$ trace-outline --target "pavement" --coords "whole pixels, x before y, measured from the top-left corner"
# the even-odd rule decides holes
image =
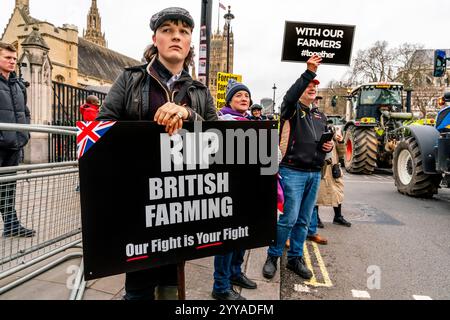
[[[70,287],[74,282],[78,268],[81,262],[81,258],[75,258],[64,262],[16,287],[0,295],[0,300],[68,300],[71,294]],[[265,279],[262,274],[262,268],[266,258],[267,247],[247,250],[243,265],[243,270],[248,277],[257,283],[259,289],[253,290],[243,289],[235,287],[237,291],[241,290],[241,294],[249,300],[280,300],[280,272],[271,280]],[[185,272],[186,294],[187,300],[212,300],[211,293],[213,282],[213,257],[186,262]],[[124,287],[125,275],[118,275],[86,282],[86,291],[81,300],[121,300],[124,294]],[[80,252],[80,249],[73,248],[66,251],[25,270],[0,280],[0,288],[7,285],[23,276],[28,275],[45,265],[70,253]]]

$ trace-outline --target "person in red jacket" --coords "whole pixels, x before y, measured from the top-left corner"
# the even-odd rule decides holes
[[[98,97],[94,96],[95,95],[91,95],[87,97],[86,102],[84,105],[80,106],[80,112],[84,121],[95,121],[96,118],[99,112],[100,105]]]

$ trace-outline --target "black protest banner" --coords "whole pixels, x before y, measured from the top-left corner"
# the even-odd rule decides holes
[[[322,64],[350,65],[355,26],[323,24],[300,22],[294,22],[286,21],[282,57],[282,61],[305,62],[314,54],[323,58]]]
[[[164,132],[162,127],[150,122],[108,122],[78,123],[79,131],[78,137],[83,243],[85,274],[87,280],[150,268],[225,253],[237,248],[246,249],[267,246],[275,241],[277,215],[276,202],[276,173],[278,168],[277,153],[278,134],[275,122],[222,122],[186,123],[180,134],[170,137]]]

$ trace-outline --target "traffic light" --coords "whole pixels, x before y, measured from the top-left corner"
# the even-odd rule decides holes
[[[444,94],[444,98],[445,102],[450,102],[450,92],[447,92]]]
[[[336,107],[337,105],[338,96],[333,96],[331,102],[332,107]]]
[[[446,68],[446,52],[442,50],[435,50],[434,67],[434,77],[441,77],[445,74]]]

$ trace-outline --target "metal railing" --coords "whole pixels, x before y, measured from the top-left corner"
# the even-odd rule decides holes
[[[82,257],[82,252],[79,248],[81,243],[81,221],[79,191],[78,162],[69,162],[28,165],[0,168],[0,210],[2,218],[0,222],[0,280],[5,279],[38,263],[46,260],[69,249],[76,248],[78,252],[72,252],[51,262],[19,279],[13,281],[0,288],[0,295],[10,290],[67,260]],[[34,125],[17,125],[0,123],[0,130],[40,132],[71,136],[76,136],[76,128],[66,127],[57,127]],[[82,268],[79,268],[78,280],[70,296],[71,299],[82,299],[85,284],[82,275]]]

